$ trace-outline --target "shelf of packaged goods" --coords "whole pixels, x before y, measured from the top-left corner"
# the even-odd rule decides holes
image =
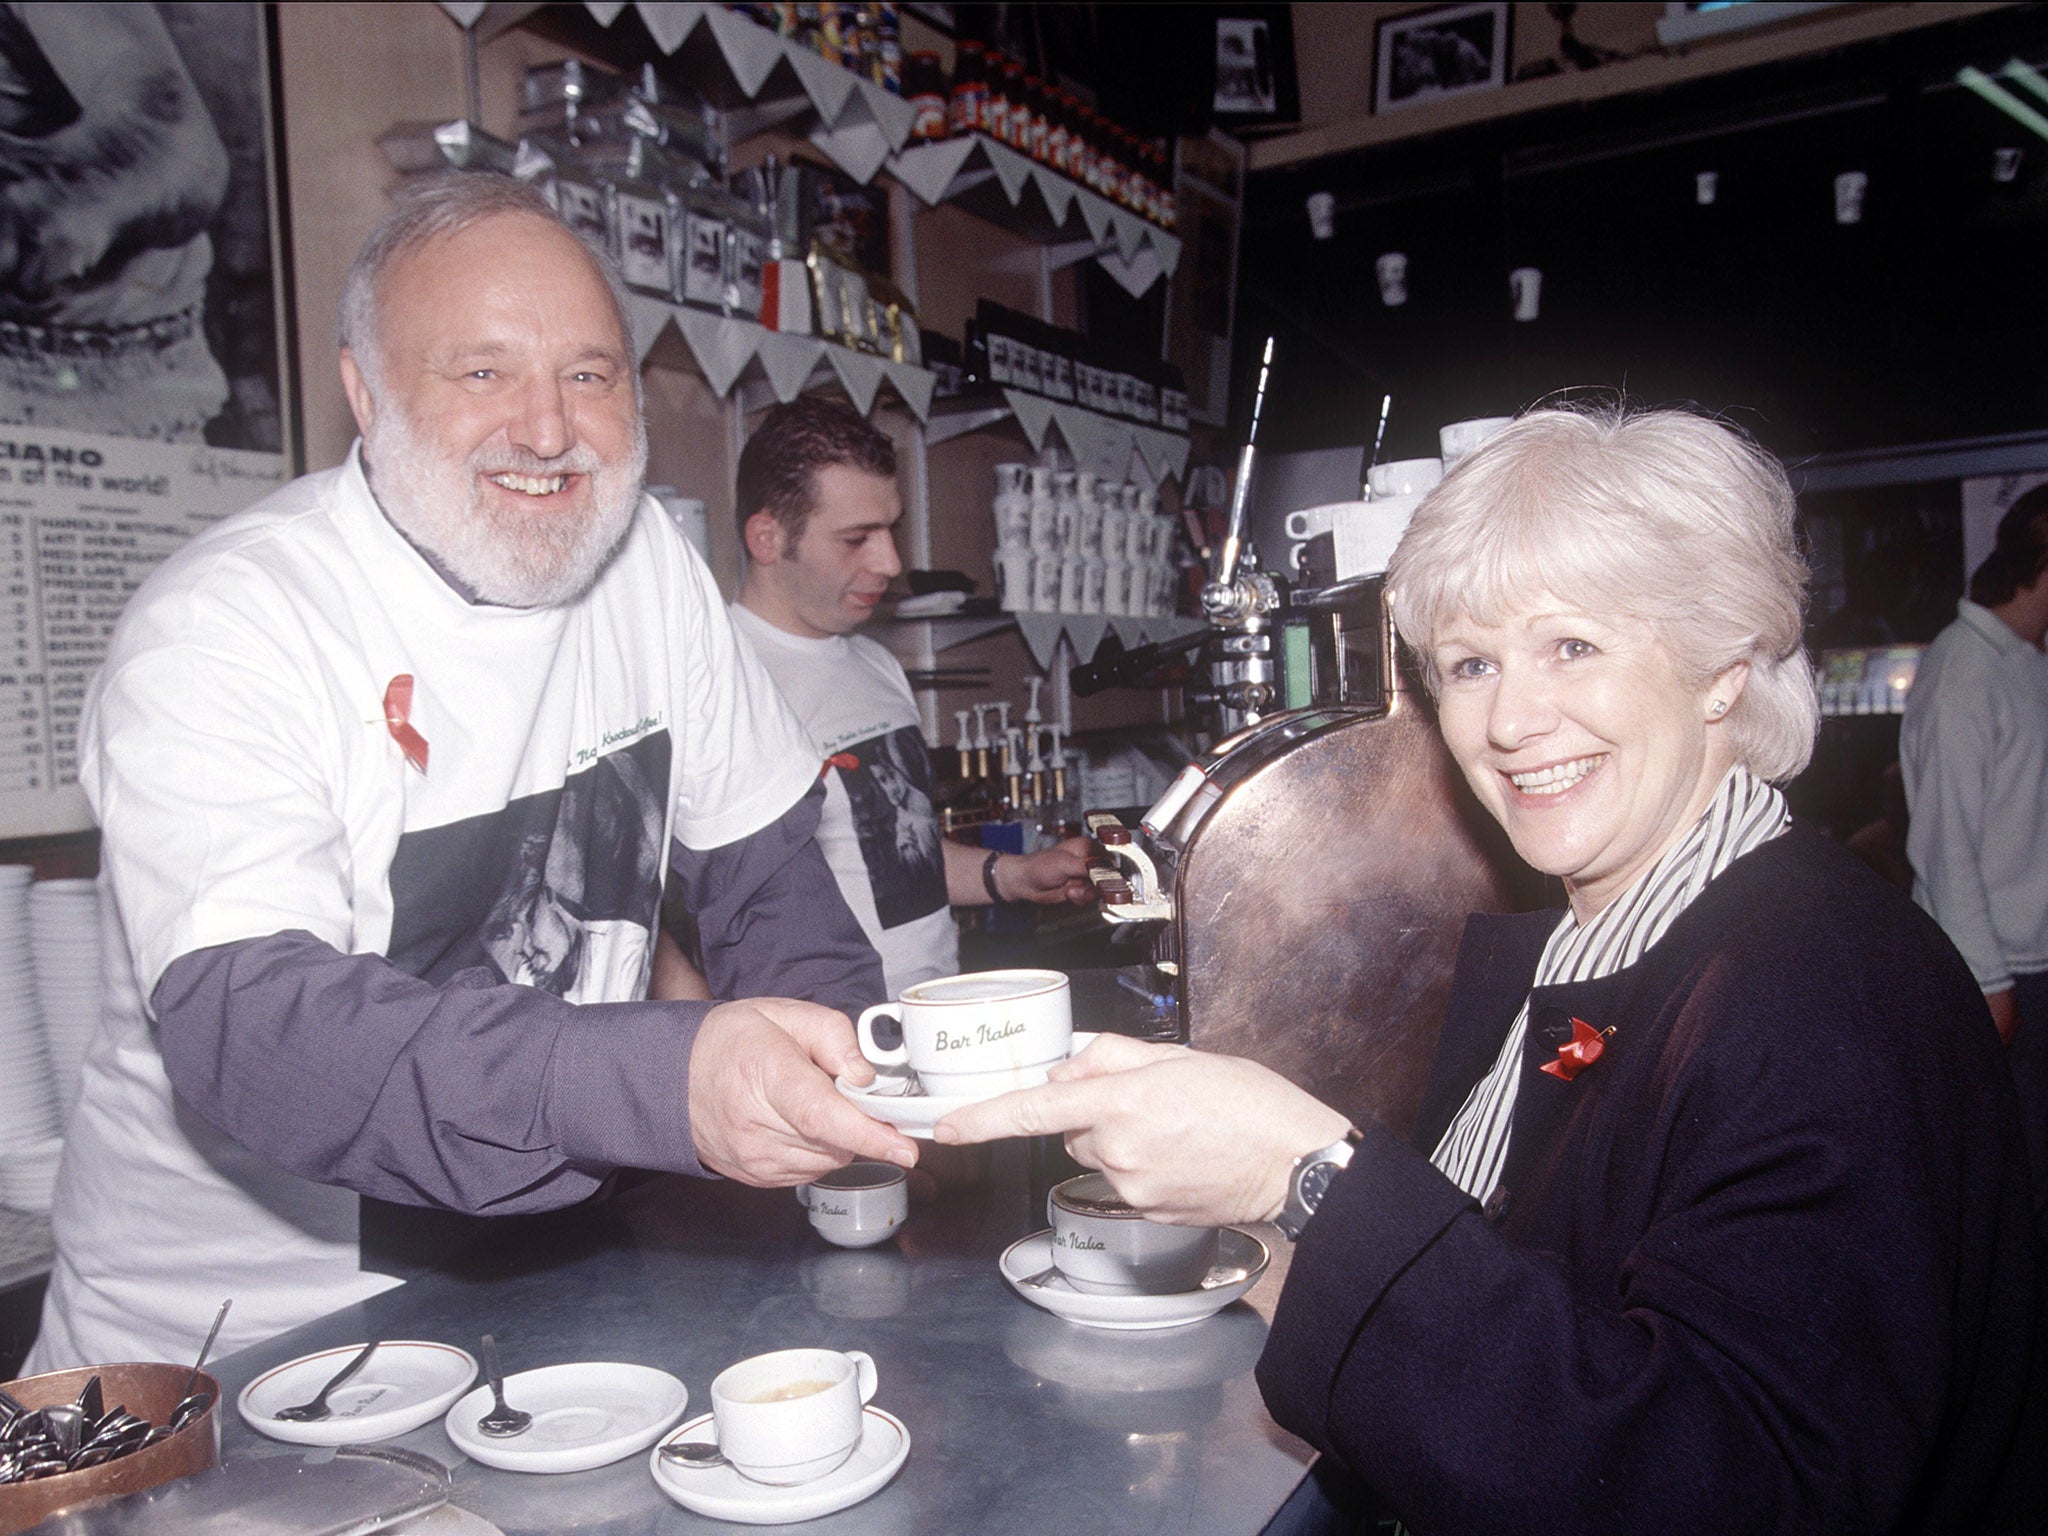
[[[908,139],[913,110],[900,96],[723,6],[672,0],[585,0],[582,4],[464,3],[442,0],[443,10],[481,41],[521,25],[628,71],[652,56],[671,61],[663,72],[681,80],[724,114],[729,140],[734,143],[805,116],[813,118],[808,140],[846,173],[865,184]]]
[[[892,153],[885,164],[891,176],[912,190],[929,207],[948,202],[1044,245],[1054,269],[1093,258],[1128,292],[1138,297],[1176,270],[1182,245],[1177,237],[1029,157],[981,133],[913,146]]]
[[[926,427],[927,444],[934,446],[954,438],[1014,421],[1036,452],[1043,450],[1049,432],[1056,431],[1079,467],[1116,480],[1132,479],[1155,486],[1167,477],[1177,480],[1185,473],[1189,449],[1188,436],[1037,396],[1018,389],[977,389],[973,392],[933,401]]]
[[[682,306],[643,293],[630,293],[627,308],[638,360],[644,364],[665,335],[676,334],[715,395],[725,399],[739,386],[742,403],[765,403],[767,397],[783,402],[835,380],[863,416],[869,412],[884,383],[921,422],[930,417],[935,377],[925,369],[844,347],[815,337],[772,331],[754,322]]]

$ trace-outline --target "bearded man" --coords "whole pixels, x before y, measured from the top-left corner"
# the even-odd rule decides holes
[[[645,456],[637,372],[616,281],[534,193],[504,178],[469,174],[407,192],[358,255],[342,299],[340,370],[362,439],[339,468],[309,476],[192,541],[129,604],[85,709],[80,774],[102,828],[109,997],[69,1130],[54,1216],[59,1251],[31,1368],[187,1355],[223,1296],[235,1299],[222,1350],[252,1342],[390,1287],[425,1253],[408,1209],[500,1216],[584,1200],[619,1166],[722,1174],[760,1185],[794,1185],[858,1156],[913,1163],[914,1145],[845,1102],[830,1074],[869,1080],[843,1011],[883,996],[881,970],[811,838],[822,799],[815,750],[731,627],[709,573],[641,487]],[[644,1001],[665,877],[676,881],[697,919],[714,996],[798,995],[719,1004]]]

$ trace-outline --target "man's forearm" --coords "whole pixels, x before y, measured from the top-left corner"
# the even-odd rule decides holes
[[[158,1035],[171,1083],[194,1111],[267,1161],[296,1175],[402,1203],[498,1215],[553,1208],[583,1199],[618,1164],[699,1173],[686,1114],[690,1047],[707,1005],[686,1003],[573,1004],[473,969],[438,987],[400,972],[378,955],[347,956],[304,933],[284,933],[193,952],[171,963],[152,996]]]

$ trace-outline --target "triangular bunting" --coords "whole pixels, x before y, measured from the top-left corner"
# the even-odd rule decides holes
[[[466,30],[473,28],[487,7],[483,0],[441,0],[441,7],[457,24]]]
[[[636,10],[657,45],[665,55],[674,53],[705,12],[706,6],[679,0],[636,0]]]
[[[1071,212],[1076,193],[1080,190],[1072,180],[1044,167],[1034,166],[1031,171],[1034,182],[1055,224],[1064,226]]]
[[[586,0],[585,10],[602,26],[609,28],[625,8],[626,0]]]
[[[724,397],[755,353],[754,339],[748,332],[759,332],[761,328],[712,314],[686,309],[675,309],[674,317],[713,394]]]
[[[1164,268],[1148,241],[1132,258],[1127,259],[1112,250],[1103,252],[1096,258],[1106,273],[1134,298],[1143,296],[1164,274]]]
[[[973,138],[962,137],[909,148],[895,156],[890,165],[891,174],[909,188],[928,206],[935,205],[948,194],[967,159],[977,147]]]
[[[828,128],[821,123],[808,134],[809,141],[850,176],[864,185],[871,181],[888,157],[889,144],[881,129],[871,121],[851,121],[838,128]]]
[[[883,376],[880,360],[840,346],[826,346],[825,355],[845,388],[855,409],[864,417],[870,411]]]
[[[758,96],[776,67],[787,56],[790,46],[774,32],[724,7],[709,10],[705,18],[728,69],[744,95],[750,100]]]
[[[1091,234],[1098,244],[1106,243],[1110,239],[1111,217],[1115,210],[1107,200],[1084,188],[1076,188],[1075,201]]]
[[[995,172],[1009,203],[1015,207],[1021,200],[1022,194],[1034,168],[1033,161],[1004,146],[983,138],[980,143],[989,165]]]
[[[845,109],[847,98],[854,93],[855,77],[847,70],[800,46],[785,45],[785,55],[825,123],[836,123]]]
[[[627,318],[631,329],[636,362],[642,362],[676,314],[672,306],[657,299],[637,293],[628,293],[626,307]]]
[[[1005,389],[1004,396],[1035,452],[1042,450],[1047,428],[1051,424],[1056,407],[1051,401],[1013,389]]]
[[[882,367],[895,391],[920,422],[928,421],[936,379],[931,372],[911,365],[883,359]]]
[[[1132,260],[1145,240],[1149,227],[1138,218],[1120,209],[1111,209],[1111,222],[1120,255],[1127,261]]]
[[[866,102],[868,111],[887,139],[892,152],[902,149],[907,142],[917,110],[906,100],[869,81],[857,81],[857,90]]]
[[[765,331],[758,339],[756,353],[778,403],[788,403],[801,392],[815,370],[827,345],[813,337]]]

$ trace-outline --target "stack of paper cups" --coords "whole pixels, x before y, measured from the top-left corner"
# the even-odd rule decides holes
[[[28,866],[0,866],[0,1201],[18,1209],[47,1210],[48,1196],[40,1175],[46,1166],[54,1177],[54,1149],[61,1121],[33,973],[28,897],[33,872]]]
[[[29,888],[28,908],[34,966],[55,1091],[65,1119],[77,1097],[81,1065],[86,1046],[100,1019],[100,952],[96,889],[93,880],[43,880]]]

